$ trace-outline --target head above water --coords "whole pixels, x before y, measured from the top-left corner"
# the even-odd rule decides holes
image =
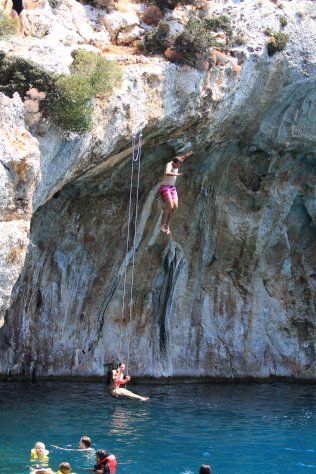
[[[199,474],[211,474],[211,469],[210,465],[202,464],[204,465],[201,465],[199,470]]]
[[[96,455],[96,459],[98,462],[102,461],[109,456],[110,453],[104,450],[97,450],[95,454]]]
[[[79,444],[80,448],[86,449],[90,447],[92,443],[91,438],[87,436],[81,436]]]
[[[63,474],[67,474],[70,473],[71,469],[71,467],[69,463],[67,462],[62,462],[59,466],[59,471],[63,473]]]
[[[37,452],[41,452],[45,451],[45,444],[41,442],[36,442],[34,448],[35,448]]]

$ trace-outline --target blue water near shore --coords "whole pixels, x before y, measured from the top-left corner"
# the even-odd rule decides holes
[[[76,447],[81,435],[90,435],[95,449],[107,449],[117,456],[118,463],[117,474],[196,474],[201,463],[209,463],[212,467],[212,474],[257,474],[316,473],[316,385],[260,384],[239,384],[233,385],[201,384],[130,386],[138,393],[152,397],[148,402],[111,399],[103,384],[90,383],[42,382],[0,382],[0,474],[26,474],[30,450],[36,441],[43,441],[50,452],[50,466],[57,471],[58,464],[63,461],[71,462],[73,471],[79,474],[87,473],[94,463],[94,456],[88,456],[83,453],[62,451],[50,446],[55,444],[61,446],[71,445]]]

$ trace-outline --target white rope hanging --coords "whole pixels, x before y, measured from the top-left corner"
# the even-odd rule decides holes
[[[130,188],[129,199],[128,220],[126,244],[125,263],[124,275],[123,296],[121,315],[120,337],[119,350],[119,362],[121,361],[122,345],[122,333],[125,305],[126,292],[127,270],[131,228],[131,217],[133,201],[133,191],[134,169],[134,164],[138,163],[137,177],[136,179],[135,206],[134,233],[132,247],[132,258],[131,281],[130,292],[129,315],[127,350],[126,370],[128,371],[129,360],[130,352],[131,324],[133,308],[133,291],[134,281],[135,259],[136,240],[138,215],[139,187],[140,179],[141,157],[142,135],[142,131],[140,131],[138,137],[137,152],[135,153],[137,139],[137,135],[132,135],[132,146],[131,167]]]

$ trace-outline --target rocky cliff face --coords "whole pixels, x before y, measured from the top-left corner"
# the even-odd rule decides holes
[[[13,286],[22,270],[26,251],[29,244],[29,230],[32,213],[32,196],[39,173],[40,154],[37,140],[26,130],[24,122],[24,108],[20,97],[16,94],[11,101],[3,95],[0,96],[0,171],[1,175],[0,196],[0,239],[1,243],[0,278],[0,325],[2,326],[4,313],[8,306]]]
[[[228,13],[248,35],[248,44],[236,49],[244,58],[241,70],[232,67],[233,62],[204,71],[177,66],[160,58],[126,57],[123,85],[106,101],[100,98],[95,102],[93,131],[84,136],[66,140],[53,126],[48,127],[44,136],[38,136],[41,176],[34,192],[30,239],[32,243],[12,274],[7,277],[8,262],[1,269],[1,277],[7,289],[2,308],[8,307],[4,324],[0,332],[0,373],[78,376],[105,375],[109,362],[125,359],[133,376],[204,376],[229,378],[282,376],[315,380],[316,196],[316,92],[315,5],[311,2],[284,1],[282,13],[289,17],[290,43],[285,50],[271,57],[267,56],[263,28],[277,25],[280,8],[268,0],[256,4],[252,1],[212,3],[210,10]],[[171,237],[159,232],[161,209],[158,192],[164,165],[177,151],[192,147],[196,154],[182,167],[185,175],[177,180],[181,204],[173,220]],[[131,154],[131,134],[141,129],[143,134],[139,195],[138,221],[135,247],[126,252]],[[30,142],[29,153],[33,166],[27,193],[29,197],[36,178],[36,140],[24,132]],[[9,115],[13,119],[10,107],[21,102],[1,96]],[[25,129],[18,117],[9,128]],[[3,47],[7,50],[20,47],[12,40]],[[134,201],[130,218],[134,226],[136,210]],[[133,305],[130,313],[130,293],[133,275]],[[2,242],[10,239],[9,230],[2,232]],[[4,198],[4,216],[12,205]],[[10,186],[10,203],[18,190]],[[9,302],[9,291],[20,272]],[[5,162],[1,160],[4,174],[9,175]],[[127,263],[126,287],[124,292],[124,274]],[[44,53],[38,62],[47,60]],[[113,20],[109,34],[113,35]]]

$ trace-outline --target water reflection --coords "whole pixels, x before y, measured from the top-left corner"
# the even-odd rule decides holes
[[[124,434],[128,431],[131,435],[134,430],[130,428],[133,427],[133,422],[134,416],[132,410],[125,406],[121,405],[115,409],[113,413],[110,418],[109,429],[111,434]]]

